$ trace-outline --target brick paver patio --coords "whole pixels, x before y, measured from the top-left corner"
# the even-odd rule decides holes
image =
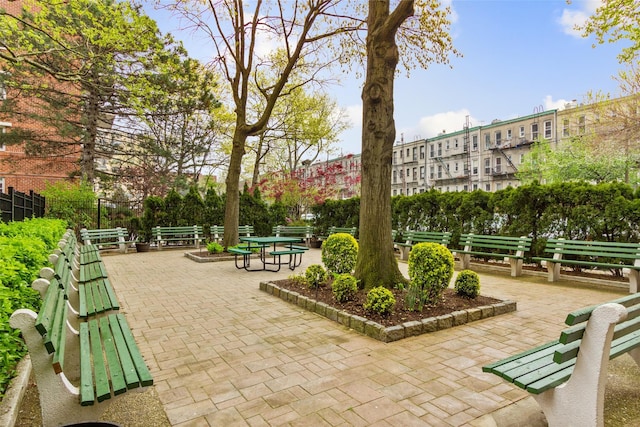
[[[526,276],[514,279],[505,273],[481,273],[481,291],[483,295],[518,301],[516,312],[433,333],[386,344],[361,335],[327,319],[259,291],[259,281],[286,278],[291,272],[285,268],[278,273],[237,270],[232,262],[197,263],[183,256],[184,250],[166,250],[104,257],[104,261],[125,313],[154,376],[156,389],[173,426],[264,426],[281,425],[306,426],[481,426],[485,415],[526,397],[526,393],[481,370],[482,365],[556,338],[568,311],[627,294],[623,289],[590,287],[569,282],[547,283],[545,277]],[[320,262],[320,250],[309,250],[297,272],[303,272],[307,265]],[[400,266],[406,274],[406,263]]]

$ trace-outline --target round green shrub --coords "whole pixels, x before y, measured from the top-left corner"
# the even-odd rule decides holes
[[[413,310],[422,310],[425,304],[434,304],[439,302],[445,289],[448,287],[454,272],[454,259],[449,249],[438,243],[423,242],[413,246],[409,254],[408,263],[408,270],[410,281],[408,288],[407,301],[409,308]]]
[[[322,245],[321,254],[322,261],[330,273],[338,274],[351,273],[355,267],[358,251],[358,244],[355,238],[351,235],[347,233],[336,233],[329,236]]]
[[[224,247],[218,243],[216,242],[211,242],[207,244],[207,248],[208,252],[212,254],[216,253],[220,253],[224,251]]]
[[[357,285],[357,279],[349,274],[337,274],[334,278],[332,285],[332,292],[337,302],[345,302],[350,300],[354,297],[358,290]]]
[[[305,272],[305,277],[309,287],[314,288],[318,287],[325,283],[328,277],[327,272],[322,265],[318,264],[315,264],[308,266]]]
[[[365,310],[366,310],[385,315],[391,312],[395,306],[396,302],[394,295],[390,290],[382,286],[378,286],[371,289],[367,294],[364,306]]]
[[[469,270],[463,270],[458,273],[455,281],[454,288],[457,294],[465,296],[472,299],[476,298],[479,294],[480,290],[480,282],[478,274],[476,272]]]

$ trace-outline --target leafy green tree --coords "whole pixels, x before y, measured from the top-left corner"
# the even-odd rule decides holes
[[[632,63],[637,56],[640,45],[640,4],[635,0],[603,0],[602,3],[584,25],[578,26],[578,30],[582,30],[584,38],[595,34],[598,45],[606,42],[613,43],[623,40],[628,40],[631,44],[623,49],[618,57],[621,62]]]
[[[66,156],[80,156],[80,173],[85,181],[93,183],[96,173],[95,157],[103,151],[98,142],[99,128],[129,108],[132,99],[143,97],[148,86],[147,76],[153,73],[155,65],[165,61],[169,46],[175,46],[169,36],[161,37],[155,22],[130,3],[111,0],[83,0],[56,2],[25,0],[20,14],[12,14],[0,9],[0,58],[4,72],[4,85],[18,97],[4,104],[8,112],[23,114],[28,119],[43,124],[45,131],[33,132],[15,125],[6,136],[6,143],[26,143],[25,147],[27,154]],[[28,103],[18,101],[28,98]]]

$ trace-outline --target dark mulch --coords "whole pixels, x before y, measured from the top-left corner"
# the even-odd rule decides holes
[[[385,316],[365,310],[363,306],[366,299],[365,291],[359,291],[353,300],[343,303],[337,302],[332,293],[330,285],[325,285],[317,289],[313,289],[289,279],[273,281],[277,286],[300,294],[317,301],[323,302],[340,310],[372,320],[386,327],[399,325],[409,321],[419,321],[426,318],[438,316],[461,310],[502,302],[494,298],[479,296],[473,299],[457,295],[453,289],[449,288],[445,290],[443,299],[438,305],[426,307],[420,312],[410,311],[405,307],[404,296],[406,292],[396,289],[392,289],[396,302],[394,311]]]

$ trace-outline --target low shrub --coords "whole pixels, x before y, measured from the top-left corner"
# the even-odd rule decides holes
[[[441,300],[444,290],[448,287],[454,272],[454,259],[449,249],[438,243],[423,242],[413,246],[409,254],[408,263],[408,269],[410,281],[406,298],[406,302],[409,309],[414,310],[421,311],[425,304],[436,304]]]
[[[364,306],[365,310],[371,311],[383,315],[389,314],[395,306],[396,302],[394,295],[390,290],[382,286],[378,286],[371,289],[367,294]]]
[[[455,281],[454,288],[457,294],[470,298],[474,299],[479,295],[480,289],[480,280],[478,275],[476,272],[469,270],[463,270],[458,273]]]
[[[207,244],[207,248],[208,252],[212,254],[221,253],[224,251],[224,247],[220,244],[216,242],[211,242]]]
[[[298,285],[302,285],[305,286],[307,285],[307,281],[304,275],[300,274],[292,274],[287,278],[290,280],[294,283]]]
[[[337,302],[345,302],[350,300],[354,297],[358,290],[356,278],[349,274],[337,274],[334,278],[332,285],[332,292]]]
[[[330,273],[339,274],[351,273],[355,267],[358,251],[358,244],[355,238],[351,235],[347,233],[336,233],[329,236],[322,245],[321,255],[322,261],[326,268]]]
[[[305,277],[309,287],[314,288],[318,287],[324,284],[327,280],[328,276],[327,272],[322,265],[318,264],[314,264],[309,266],[308,266],[305,272]]]

